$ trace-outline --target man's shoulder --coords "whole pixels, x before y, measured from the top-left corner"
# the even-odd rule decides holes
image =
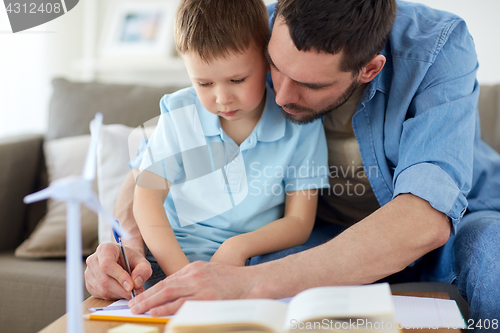
[[[465,25],[464,20],[457,15],[444,11],[431,8],[422,4],[403,1],[397,1],[398,9],[396,19],[390,37],[390,44],[392,56],[396,58],[403,58],[421,61],[433,62],[455,28],[461,24]]]
[[[160,103],[161,107],[161,112],[164,113],[182,108],[188,106],[195,104],[197,99],[197,95],[195,90],[192,86],[177,91],[173,93],[164,95],[162,98]]]

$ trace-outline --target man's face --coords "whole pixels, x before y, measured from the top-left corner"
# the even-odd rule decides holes
[[[360,84],[357,78],[350,72],[339,71],[342,53],[336,54],[319,53],[313,50],[307,51],[300,51],[295,47],[287,26],[282,18],[278,17],[276,19],[266,55],[271,66],[271,72],[276,98],[276,103],[282,107],[287,118],[298,123],[308,123],[334,110],[346,102]]]

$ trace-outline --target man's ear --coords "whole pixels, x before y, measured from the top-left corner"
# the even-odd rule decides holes
[[[360,71],[359,76],[359,82],[363,83],[367,83],[374,79],[380,72],[383,68],[386,62],[386,57],[380,54],[375,56],[374,56],[364,68]]]

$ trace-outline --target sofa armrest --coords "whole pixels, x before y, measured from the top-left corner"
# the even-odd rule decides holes
[[[23,202],[24,196],[36,190],[38,185],[38,178],[41,165],[43,152],[42,147],[43,139],[43,135],[33,134],[0,139],[0,251],[15,249],[25,237],[28,230],[27,206]]]
[[[500,84],[495,85],[481,85],[480,92],[478,103],[481,129],[481,136],[482,140],[491,146],[495,150],[500,153]]]

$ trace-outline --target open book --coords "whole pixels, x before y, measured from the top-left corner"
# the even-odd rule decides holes
[[[250,332],[322,332],[341,332],[345,331],[387,333],[400,332],[393,318],[394,312],[394,307],[389,285],[385,283],[361,286],[321,287],[309,289],[298,294],[287,303],[281,300],[256,299],[244,300],[200,301],[186,301],[166,327],[165,332],[170,333]]]

